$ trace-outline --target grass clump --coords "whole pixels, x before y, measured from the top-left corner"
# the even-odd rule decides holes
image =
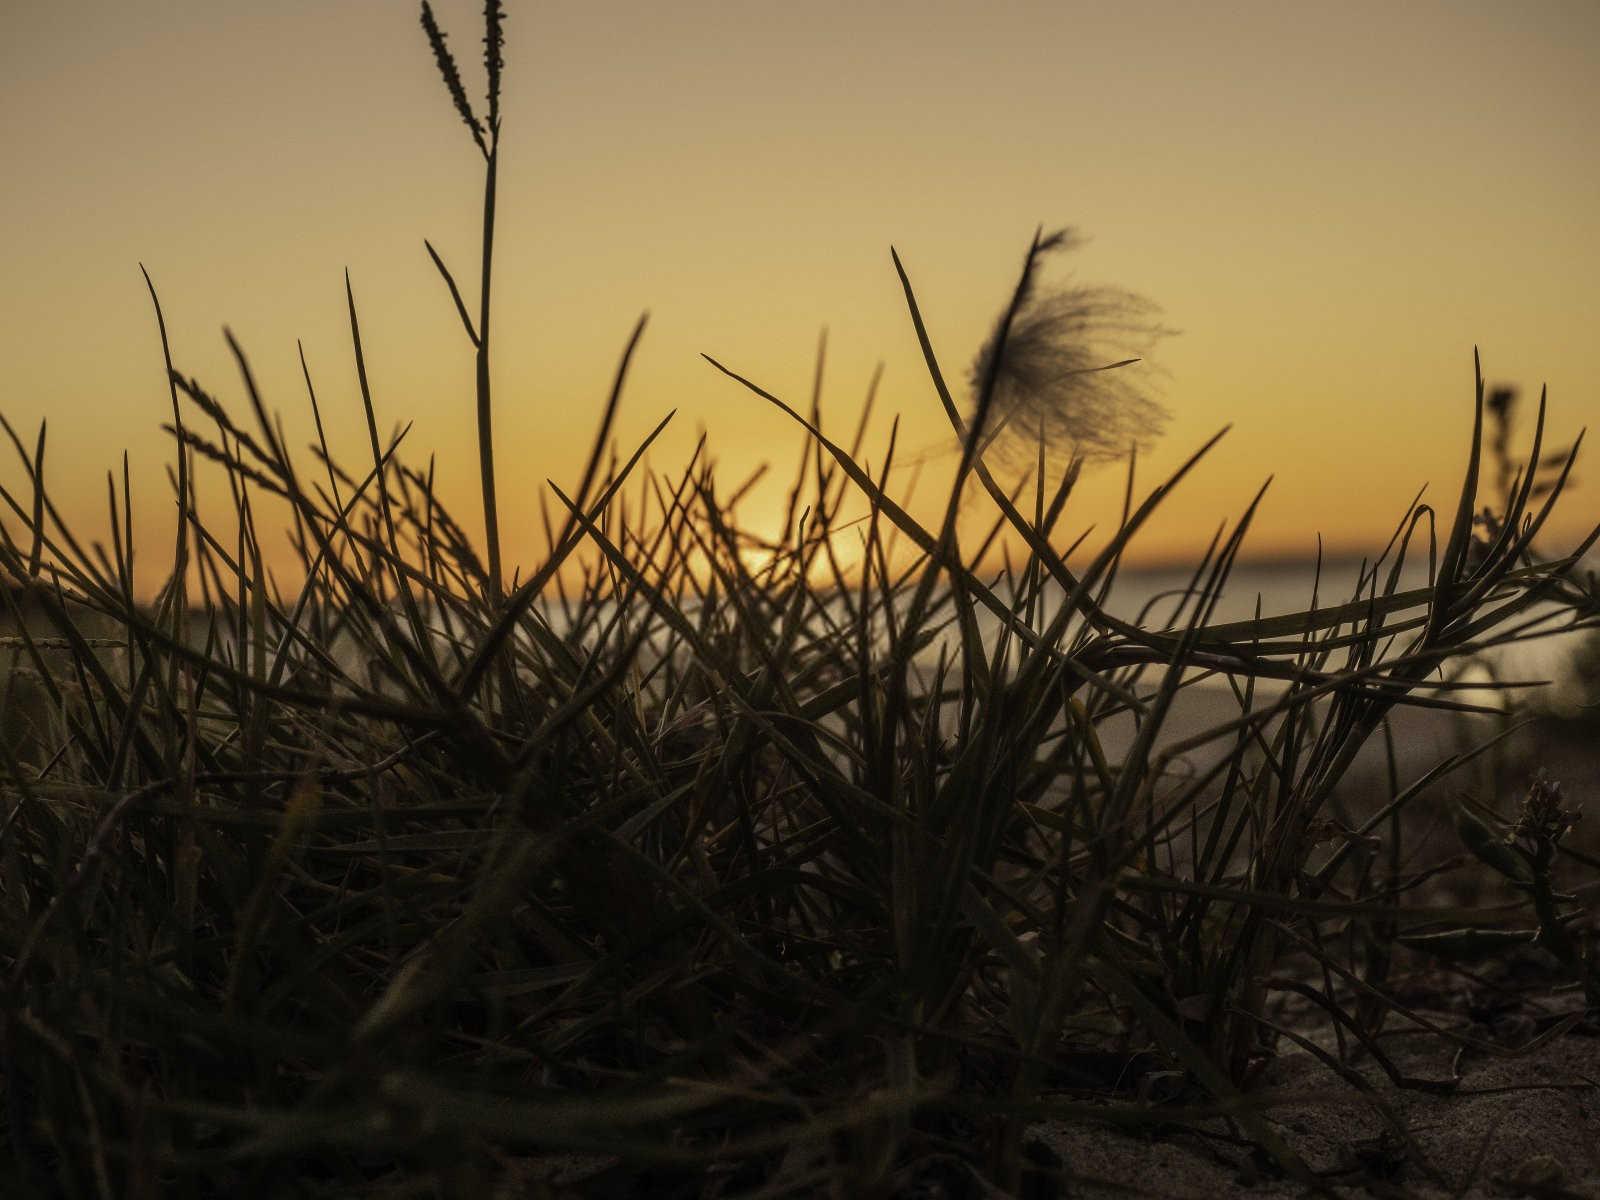
[[[172,571],[152,594],[135,574],[129,479],[111,489],[111,546],[85,549],[60,521],[44,485],[44,441],[17,444],[27,489],[0,491],[9,512],[0,549],[12,609],[0,851],[6,1171],[36,1195],[459,1194],[583,1167],[587,1188],[661,1195],[899,1194],[916,1187],[1050,1189],[1069,1175],[1030,1154],[1027,1130],[1053,1115],[1153,1127],[1224,1113],[1271,1170],[1317,1182],[1250,1088],[1281,1037],[1278,998],[1307,997],[1340,1037],[1337,1069],[1364,1051],[1406,1080],[1376,1038],[1408,1012],[1388,987],[1395,955],[1483,939],[1542,944],[1593,996],[1594,953],[1552,877],[1569,815],[1549,793],[1499,834],[1470,812],[1461,827],[1474,854],[1521,889],[1516,908],[1437,905],[1404,853],[1402,815],[1471,751],[1346,813],[1331,807],[1340,782],[1398,706],[1475,707],[1429,682],[1449,659],[1596,617],[1594,597],[1569,578],[1580,553],[1545,561],[1532,548],[1572,460],[1535,506],[1531,476],[1509,486],[1493,529],[1474,526],[1485,401],[1480,374],[1467,479],[1440,540],[1423,505],[1335,603],[1228,624],[1213,618],[1255,508],[1205,550],[1166,615],[1116,616],[1115,580],[1125,546],[1211,444],[1134,507],[1102,552],[1070,568],[1056,534],[1082,459],[1052,474],[1041,451],[1028,489],[1004,484],[985,453],[1004,425],[1006,341],[1052,238],[1036,237],[978,373],[977,405],[964,417],[949,390],[903,263],[895,261],[933,386],[964,449],[943,521],[925,528],[886,487],[894,444],[874,470],[863,459],[865,419],[848,444],[729,367],[715,367],[792,417],[809,442],[780,545],[745,532],[701,449],[674,475],[641,466],[662,424],[628,456],[612,453],[611,428],[643,321],[623,352],[588,465],[571,491],[553,482],[544,561],[508,589],[499,562],[488,383],[489,313],[503,15],[486,6],[487,119],[477,116],[428,6],[422,21],[448,89],[487,165],[480,310],[474,319],[432,245],[476,359],[487,565],[417,468],[378,435],[352,288],[349,309],[372,460],[347,470],[318,442],[311,471],[296,463],[236,344],[248,423],[168,361],[177,517]],[[1237,715],[1200,734],[1173,738],[1168,715],[1202,676],[1226,682]],[[267,500],[286,507],[303,569],[288,591],[267,570],[256,519]],[[200,511],[193,479],[200,459],[224,471],[232,503],[222,519]],[[988,530],[964,539],[956,516],[975,489],[992,508]],[[1021,562],[986,568],[1002,536],[1023,548]],[[1423,553],[1427,585],[1401,589],[1402,567]]]

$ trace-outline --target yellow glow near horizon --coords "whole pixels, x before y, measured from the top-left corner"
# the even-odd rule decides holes
[[[1226,422],[1234,431],[1134,545],[1135,561],[1186,560],[1275,473],[1249,545],[1257,556],[1380,547],[1417,486],[1448,511],[1470,435],[1472,345],[1481,344],[1488,379],[1550,389],[1552,446],[1600,414],[1600,168],[1592,133],[1600,105],[1600,9],[1584,0],[1513,9],[1487,3],[1196,6],[1172,0],[1102,6],[1031,2],[753,4],[694,0],[673,6],[512,4],[509,20],[496,294],[496,426],[506,562],[536,560],[543,544],[536,493],[548,476],[568,486],[582,462],[620,349],[639,310],[653,315],[627,394],[618,438],[626,444],[678,409],[651,462],[670,471],[707,426],[724,488],[773,461],[741,515],[775,529],[800,443],[793,424],[705,364],[703,350],[804,409],[819,327],[830,329],[823,411],[831,429],[850,429],[875,363],[887,366],[867,456],[879,463],[896,412],[903,456],[931,459],[917,513],[938,519],[937,477],[951,446],[888,257],[893,243],[905,259],[948,377],[958,381],[1006,295],[1033,227],[1072,223],[1094,241],[1054,270],[1148,294],[1181,332],[1158,355],[1170,429],[1137,476],[1146,489]],[[438,452],[439,492],[470,531],[480,530],[470,351],[421,243],[428,236],[472,290],[480,166],[440,86],[410,2],[134,4],[94,0],[11,13],[3,54],[0,217],[8,270],[0,326],[6,369],[0,409],[25,439],[48,417],[51,493],[83,539],[107,536],[104,473],[130,452],[146,585],[165,570],[172,528],[159,349],[138,262],[159,285],[179,367],[246,412],[219,326],[230,325],[297,443],[313,436],[294,346],[302,338],[336,451],[354,465],[367,455],[341,282],[351,268],[381,430],[411,419],[410,462]],[[1089,476],[1062,524],[1062,537],[1115,524],[1124,478],[1115,466]],[[481,91],[476,3],[437,5],[475,99]],[[1600,476],[1584,465],[1549,538],[1562,547],[1600,514]],[[25,494],[25,475],[14,461],[0,481]]]

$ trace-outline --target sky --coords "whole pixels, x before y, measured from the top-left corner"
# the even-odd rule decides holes
[[[1490,381],[1549,390],[1552,444],[1600,420],[1600,4],[1560,3],[1011,2],[509,2],[494,313],[496,434],[506,561],[538,559],[538,488],[576,479],[625,338],[641,311],[651,313],[618,426],[625,444],[677,409],[652,464],[681,465],[701,428],[729,481],[769,459],[781,477],[800,451],[794,425],[704,363],[705,352],[802,408],[808,404],[820,330],[828,329],[823,414],[833,428],[851,428],[876,363],[885,371],[869,458],[879,462],[893,414],[904,459],[952,464],[952,439],[922,362],[889,251],[901,253],[948,375],[963,380],[1038,227],[1075,226],[1090,240],[1046,277],[1127,287],[1158,302],[1174,335],[1136,369],[1172,415],[1162,439],[1137,465],[1142,491],[1226,424],[1232,431],[1131,548],[1149,564],[1188,561],[1273,476],[1246,551],[1259,558],[1379,550],[1418,487],[1449,511],[1470,441],[1474,345]],[[140,551],[158,575],[170,560],[169,405],[141,262],[159,287],[177,363],[243,415],[246,401],[221,333],[231,328],[296,442],[313,436],[295,345],[302,339],[337,455],[356,463],[367,452],[342,282],[351,272],[380,427],[411,420],[410,461],[437,453],[439,490],[469,529],[479,529],[472,354],[422,243],[426,236],[474,290],[482,165],[437,76],[413,6],[403,0],[84,0],[73,5],[11,2],[0,52],[1,410],[27,442],[48,418],[47,479],[64,516],[85,539],[108,536],[105,476],[129,452]],[[1114,526],[1125,476],[1114,464],[1090,473],[1063,521],[1064,536]],[[445,0],[435,7],[480,106],[479,7]],[[1560,550],[1600,515],[1600,471],[1583,464],[1549,542]],[[782,490],[771,486],[741,510],[754,527],[776,528]],[[0,482],[25,494],[26,474],[13,458]]]

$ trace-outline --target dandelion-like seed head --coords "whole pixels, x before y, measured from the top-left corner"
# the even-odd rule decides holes
[[[1160,339],[1174,332],[1159,323],[1160,307],[1134,292],[1110,286],[1074,284],[1042,291],[1037,285],[1037,261],[1045,254],[1074,249],[1084,241],[1074,230],[1064,230],[1041,239],[1031,257],[1007,323],[1003,315],[976,356],[969,373],[974,417],[983,416],[982,437],[994,437],[998,449],[1031,460],[1041,448],[1088,461],[1106,461],[1146,447],[1159,438],[1168,415],[1153,396],[1153,368],[1142,360]],[[986,413],[979,414],[983,390],[992,376],[993,393]]]

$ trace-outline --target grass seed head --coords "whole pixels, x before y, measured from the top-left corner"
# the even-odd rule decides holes
[[[998,323],[979,351],[968,373],[974,397],[991,371],[996,372],[989,429],[1005,428],[998,441],[1025,461],[1036,456],[1041,439],[1047,449],[1092,461],[1113,459],[1154,442],[1162,432],[1168,413],[1150,394],[1150,369],[1138,362],[1160,339],[1174,332],[1159,323],[1159,306],[1134,292],[1112,286],[1074,284],[1041,291],[1035,273],[1028,278],[1008,332]],[[1052,235],[1040,243],[1040,254],[1072,250],[1084,240],[1070,228]]]
[[[429,3],[422,1],[420,20],[436,60],[439,71],[454,104],[481,151],[487,153],[484,127],[473,111],[467,98],[458,67],[446,44],[446,36],[439,26]],[[498,94],[498,69],[492,75],[491,88],[496,102]],[[492,51],[497,63],[499,51],[497,45]],[[496,20],[491,27],[497,29],[499,24]]]
[[[485,6],[485,64],[488,82],[487,100],[488,104],[488,123],[491,130],[498,130],[499,119],[501,74],[504,62],[502,50],[504,43],[503,25],[504,9],[500,0],[488,0]]]

